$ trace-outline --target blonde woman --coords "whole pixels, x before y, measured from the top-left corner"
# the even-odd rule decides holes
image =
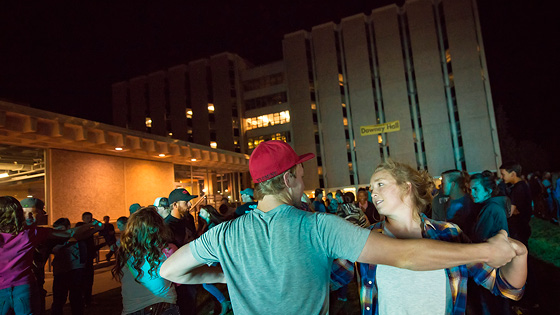
[[[517,255],[508,263],[497,270],[483,263],[465,265],[449,268],[430,271],[413,271],[385,265],[358,263],[358,268],[362,314],[464,314],[466,305],[467,281],[471,276],[476,283],[486,288],[496,295],[517,300],[521,298],[526,278],[527,264],[527,248],[517,240],[509,239]],[[422,213],[431,202],[433,185],[432,177],[426,172],[417,170],[407,165],[393,161],[389,161],[378,166],[371,179],[372,195],[373,201],[381,215],[385,216],[384,220],[371,226],[370,230],[398,239],[415,239],[426,238],[456,243],[469,242],[459,227],[451,223],[431,220]],[[345,273],[347,269],[339,268],[335,279],[352,280]]]

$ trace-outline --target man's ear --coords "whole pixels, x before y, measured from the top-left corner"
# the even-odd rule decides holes
[[[291,186],[290,183],[291,173],[289,172],[285,172],[283,175],[283,177],[284,183],[286,187],[290,187]]]

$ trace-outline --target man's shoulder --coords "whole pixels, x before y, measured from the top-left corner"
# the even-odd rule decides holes
[[[530,190],[529,184],[526,182],[522,180],[513,185],[512,188],[512,193],[517,192],[525,192],[525,191],[529,192]]]

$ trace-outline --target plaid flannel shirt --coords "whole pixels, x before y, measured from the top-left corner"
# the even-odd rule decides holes
[[[450,305],[451,309],[446,309],[446,314],[452,314],[457,315],[465,313],[467,293],[467,281],[469,276],[473,278],[475,282],[491,291],[494,295],[498,295],[515,300],[519,300],[523,296],[524,288],[518,289],[509,284],[501,275],[498,269],[493,268],[483,263],[464,265],[446,269],[446,273],[449,279],[452,301]],[[357,267],[361,306],[363,315],[378,314],[377,302],[376,265],[357,263]],[[458,226],[452,223],[432,220],[421,214],[421,221],[423,232],[423,238],[427,238],[449,242],[466,243],[470,242]],[[333,263],[331,279],[331,288],[339,287],[348,283],[352,280],[354,273],[353,268],[348,268],[338,260]],[[384,220],[368,227],[376,232],[383,233]]]

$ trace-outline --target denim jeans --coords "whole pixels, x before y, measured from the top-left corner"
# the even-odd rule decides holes
[[[40,314],[40,300],[38,288],[36,283],[17,286],[3,289],[0,290],[0,315],[5,315],[14,313],[19,315],[36,314]]]

